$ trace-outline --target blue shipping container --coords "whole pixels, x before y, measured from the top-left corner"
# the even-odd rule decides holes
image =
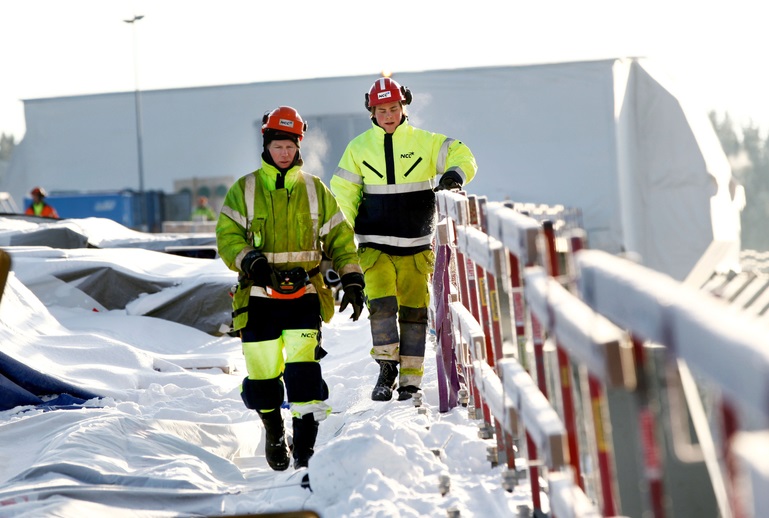
[[[61,218],[80,218],[97,217],[113,220],[129,228],[153,232],[159,232],[162,226],[164,208],[163,203],[164,197],[161,191],[145,191],[143,198],[139,193],[129,190],[123,191],[82,193],[84,192],[53,192],[46,197],[46,202],[54,207]],[[31,204],[31,198],[25,198],[25,208]],[[145,207],[141,206],[144,199]],[[143,226],[142,220],[146,220]]]
[[[122,192],[94,193],[53,193],[46,197],[46,201],[56,209],[61,218],[77,218],[98,217],[112,220],[132,229],[136,223],[134,205],[138,203],[135,194],[129,191]],[[31,203],[31,199],[25,199],[25,207]]]

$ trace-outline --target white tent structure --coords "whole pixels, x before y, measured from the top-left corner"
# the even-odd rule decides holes
[[[736,265],[739,248],[739,214],[744,200],[703,108],[687,105],[686,97],[649,59],[625,58],[583,62],[425,71],[396,74],[394,78],[411,89],[415,98],[408,111],[413,124],[463,140],[475,153],[480,171],[468,190],[491,200],[560,205],[580,210],[590,247],[614,253],[636,253],[644,264],[680,280],[685,278],[712,242],[725,242],[732,251],[727,257]],[[171,192],[174,180],[226,176],[237,177],[256,169],[261,151],[260,128],[262,113],[284,103],[296,107],[309,123],[309,134],[301,146],[307,170],[329,180],[348,140],[369,126],[362,96],[376,77],[354,76],[141,92],[144,188]],[[43,185],[50,191],[136,189],[138,178],[134,92],[25,100],[27,133],[16,152],[2,189],[22,200],[32,185]]]

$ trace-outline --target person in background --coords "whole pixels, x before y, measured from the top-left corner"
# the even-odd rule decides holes
[[[191,217],[192,221],[214,221],[217,219],[215,213],[208,204],[208,198],[205,196],[200,196],[197,201],[197,205],[193,211]]]
[[[429,299],[428,283],[434,267],[435,258],[432,248],[435,213],[435,190],[459,189],[475,176],[477,168],[475,159],[469,148],[459,140],[413,127],[409,123],[405,107],[413,101],[411,91],[387,76],[376,80],[365,95],[365,106],[371,118],[373,127],[354,138],[348,145],[330,182],[330,186],[348,220],[352,221],[359,246],[360,263],[365,275],[365,288],[373,346],[371,355],[381,368],[371,398],[377,401],[390,401],[397,380],[400,401],[409,399],[420,389],[423,375]]]
[[[294,469],[306,467],[313,453],[319,424],[331,412],[328,387],[323,379],[319,360],[326,354],[320,345],[322,322],[329,322],[335,311],[333,295],[326,285],[319,266],[324,254],[331,260],[334,270],[339,273],[345,294],[340,305],[340,312],[352,305],[352,319],[357,320],[363,308],[363,275],[359,265],[352,227],[345,218],[331,192],[319,178],[303,171],[300,144],[307,127],[297,111],[289,106],[281,106],[265,115],[262,122],[263,148],[261,168],[239,179],[228,191],[217,221],[216,234],[219,254],[227,266],[240,274],[237,289],[233,295],[233,329],[239,330],[248,374],[243,381],[241,395],[246,407],[257,411],[266,431],[265,455],[271,468],[280,472],[288,468],[290,461],[281,409],[285,395],[292,416]]]
[[[32,215],[56,219],[60,218],[55,208],[46,202],[45,198],[47,195],[46,191],[40,187],[34,187],[30,193],[32,200],[32,202],[25,212],[26,215]]]

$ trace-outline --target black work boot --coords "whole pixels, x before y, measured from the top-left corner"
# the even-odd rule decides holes
[[[314,418],[313,414],[306,414],[301,418],[293,418],[292,422],[293,426],[293,449],[294,469],[307,468],[310,459],[314,453],[314,447],[317,436],[319,424]]]
[[[265,456],[269,466],[276,471],[283,471],[287,469],[290,463],[289,452],[285,437],[285,432],[283,420],[280,409],[277,409],[267,413],[258,412],[259,415],[264,425],[266,434],[265,449]]]
[[[382,360],[377,360],[380,366],[380,373],[377,381],[372,393],[372,400],[379,401],[389,401],[392,397],[392,392],[395,386],[398,373],[397,367],[398,363],[394,361]]]
[[[398,389],[398,401],[403,401],[407,400],[412,399],[414,394],[415,394],[419,391],[419,387],[411,385],[404,386],[400,386]]]

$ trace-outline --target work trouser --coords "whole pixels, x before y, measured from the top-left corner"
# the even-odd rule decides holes
[[[413,255],[395,256],[368,247],[360,249],[360,263],[364,272],[373,346],[371,354],[375,360],[386,360],[400,362],[399,386],[420,387],[424,371],[424,361],[429,299],[428,282],[434,268],[434,254],[430,249]]]
[[[293,417],[300,418],[307,414],[313,414],[317,422],[325,419],[332,409],[324,401],[328,399],[328,387],[323,379],[319,361],[321,320],[319,297],[315,292],[295,299],[277,299],[250,296],[248,308],[248,323],[241,333],[242,343],[248,375],[243,384],[243,400],[248,408],[266,412],[279,408],[284,400],[284,390]]]

